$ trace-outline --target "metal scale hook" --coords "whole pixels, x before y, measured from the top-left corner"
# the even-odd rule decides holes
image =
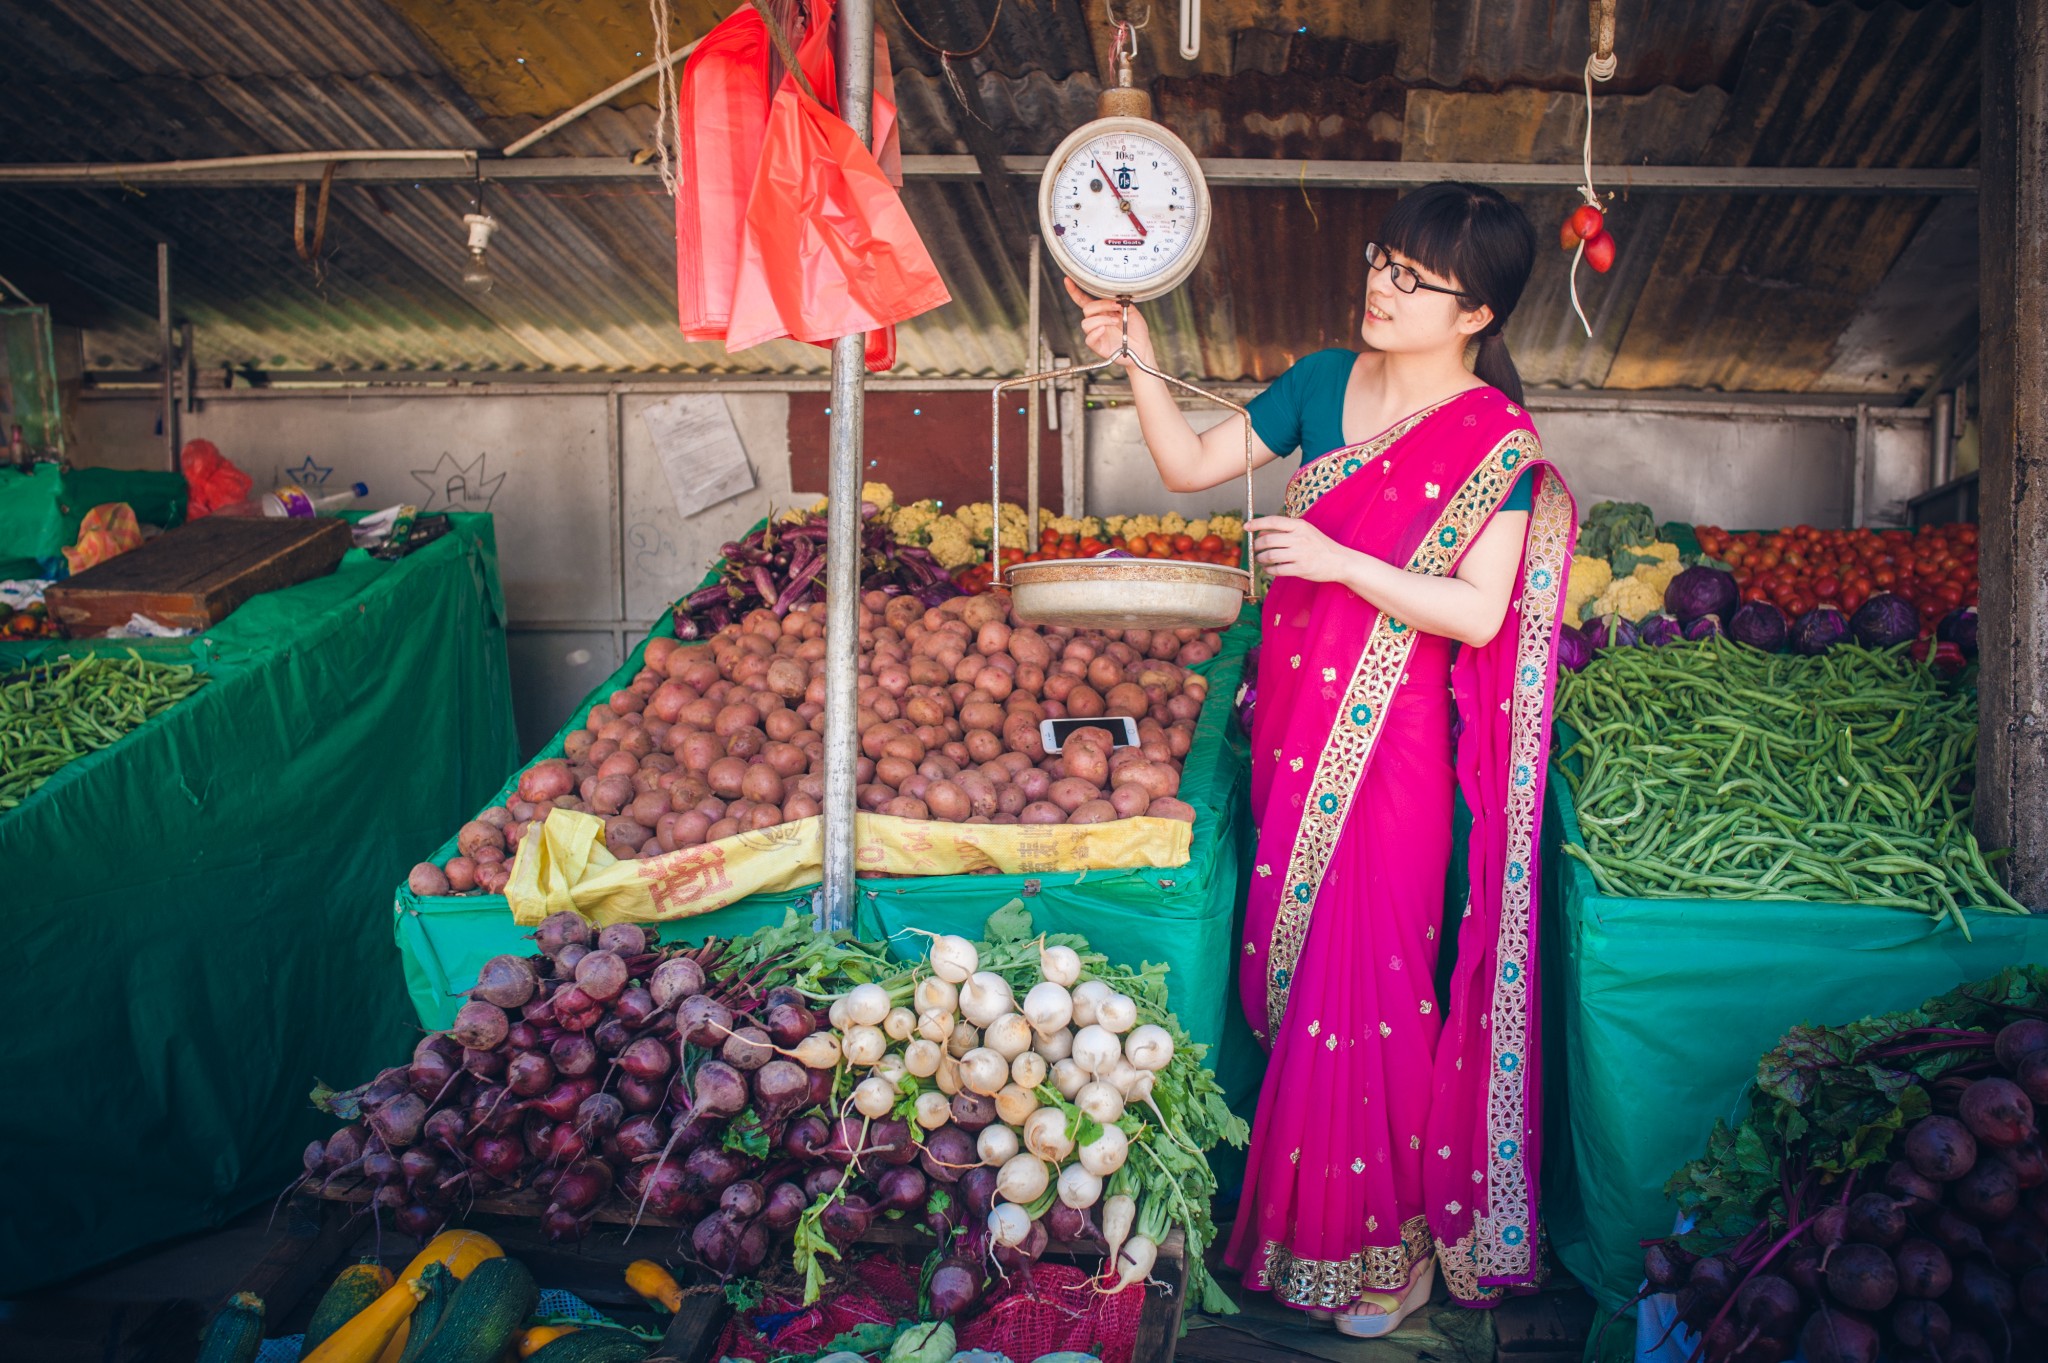
[[[1010,390],[1100,371],[1126,359],[1143,372],[1243,417],[1245,476],[1245,523],[1254,519],[1253,450],[1251,423],[1247,408],[1220,395],[1163,372],[1141,358],[1129,347],[1128,314],[1133,300],[1119,296],[1120,339],[1117,351],[1095,363],[1030,374],[997,383],[992,391],[992,455],[991,460],[993,520],[990,555],[992,588],[1002,586],[1001,533],[1001,443],[1000,426],[1004,394]],[[1248,574],[1247,599],[1255,602],[1259,599],[1255,536],[1246,528],[1246,548],[1254,567]]]

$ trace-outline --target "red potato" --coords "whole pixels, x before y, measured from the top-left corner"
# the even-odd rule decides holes
[[[657,827],[660,819],[672,812],[670,798],[658,791],[644,791],[633,800],[627,812],[638,822],[649,827]]]
[[[1082,805],[1098,799],[1102,790],[1094,783],[1071,777],[1053,782],[1047,797],[1070,815]]]
[[[536,803],[569,794],[575,787],[567,763],[551,760],[537,763],[522,774],[518,784],[518,792],[522,798]]]
[[[615,776],[597,778],[593,792],[588,802],[594,811],[603,815],[616,815],[637,796],[635,790],[629,778]]]
[[[792,822],[805,818],[817,817],[822,811],[818,800],[801,793],[794,793],[787,798],[782,809],[783,821]]]
[[[445,896],[451,892],[450,880],[442,868],[430,862],[421,862],[412,868],[408,876],[408,888],[413,894],[424,897]]]
[[[716,842],[736,835],[743,831],[741,823],[737,819],[725,818],[712,824],[706,833],[705,842]]]
[[[640,762],[637,756],[627,752],[621,751],[611,755],[598,765],[597,774],[600,778],[616,776],[632,777],[639,770]]]
[[[1070,824],[1095,824],[1113,821],[1119,817],[1116,809],[1111,801],[1102,799],[1096,799],[1086,802],[1069,813],[1066,821]]]
[[[622,689],[613,692],[608,699],[609,708],[616,714],[621,716],[638,713],[645,708],[646,697],[630,689]]]
[[[1110,802],[1119,818],[1131,818],[1145,814],[1151,802],[1150,798],[1142,788],[1135,785],[1128,784],[1114,788],[1110,796]]]
[[[505,844],[502,830],[496,825],[479,820],[473,820],[461,826],[457,835],[458,848],[463,855],[473,857],[483,848],[494,848],[502,852]]]
[[[719,759],[710,765],[706,775],[713,792],[722,798],[731,799],[743,794],[743,785],[749,766],[742,758],[727,756]]]
[[[1066,822],[1068,812],[1058,805],[1045,800],[1029,803],[1018,815],[1020,823],[1028,825],[1037,824],[1062,824]]]
[[[930,817],[930,810],[924,801],[913,796],[899,795],[883,805],[879,812],[885,815],[902,818],[923,820]]]
[[[1195,811],[1191,806],[1175,798],[1161,798],[1153,801],[1146,811],[1148,817],[1174,819],[1191,824],[1195,822]]]

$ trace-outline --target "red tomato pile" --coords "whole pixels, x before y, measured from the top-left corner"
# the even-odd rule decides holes
[[[1924,637],[1943,616],[1958,607],[1978,604],[1978,529],[1973,523],[1923,527],[1917,532],[1900,529],[1821,530],[1803,525],[1780,531],[1732,533],[1713,526],[1695,527],[1703,551],[1731,565],[1744,601],[1770,601],[1795,620],[1821,603],[1831,603],[1851,613],[1872,595],[1889,591],[1916,606]]]
[[[1086,558],[1114,549],[1122,550],[1134,557],[1210,563],[1233,567],[1242,566],[1241,544],[1212,533],[1199,539],[1186,534],[1170,535],[1163,533],[1133,536],[1128,542],[1121,534],[1106,538],[1064,536],[1049,527],[1042,533],[1040,549],[1028,555],[1013,547],[1005,547],[1000,554],[1005,568],[1015,563]],[[977,593],[986,589],[992,574],[986,559],[953,571],[953,579],[966,593]]]

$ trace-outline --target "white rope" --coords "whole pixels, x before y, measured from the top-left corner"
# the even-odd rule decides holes
[[[670,36],[670,15],[668,0],[649,0],[654,33],[653,48],[656,67],[656,108],[653,132],[653,145],[660,177],[667,193],[672,197],[679,192],[680,151],[678,142],[679,94]]]
[[[1604,82],[1612,78],[1618,67],[1618,58],[1611,53],[1604,61],[1596,53],[1588,58],[1584,71],[1585,95],[1585,126],[1582,153],[1583,180],[1578,190],[1587,205],[1599,209],[1602,204],[1593,183],[1591,154],[1593,111],[1592,84],[1595,79]],[[1593,330],[1580,302],[1577,290],[1577,272],[1585,251],[1585,241],[1581,240],[1573,255],[1569,281],[1571,302],[1589,340],[1593,337]]]

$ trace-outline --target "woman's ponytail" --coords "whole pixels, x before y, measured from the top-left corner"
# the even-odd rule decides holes
[[[1503,393],[1516,405],[1525,405],[1523,385],[1503,336],[1494,331],[1480,337],[1473,371],[1476,376]]]

